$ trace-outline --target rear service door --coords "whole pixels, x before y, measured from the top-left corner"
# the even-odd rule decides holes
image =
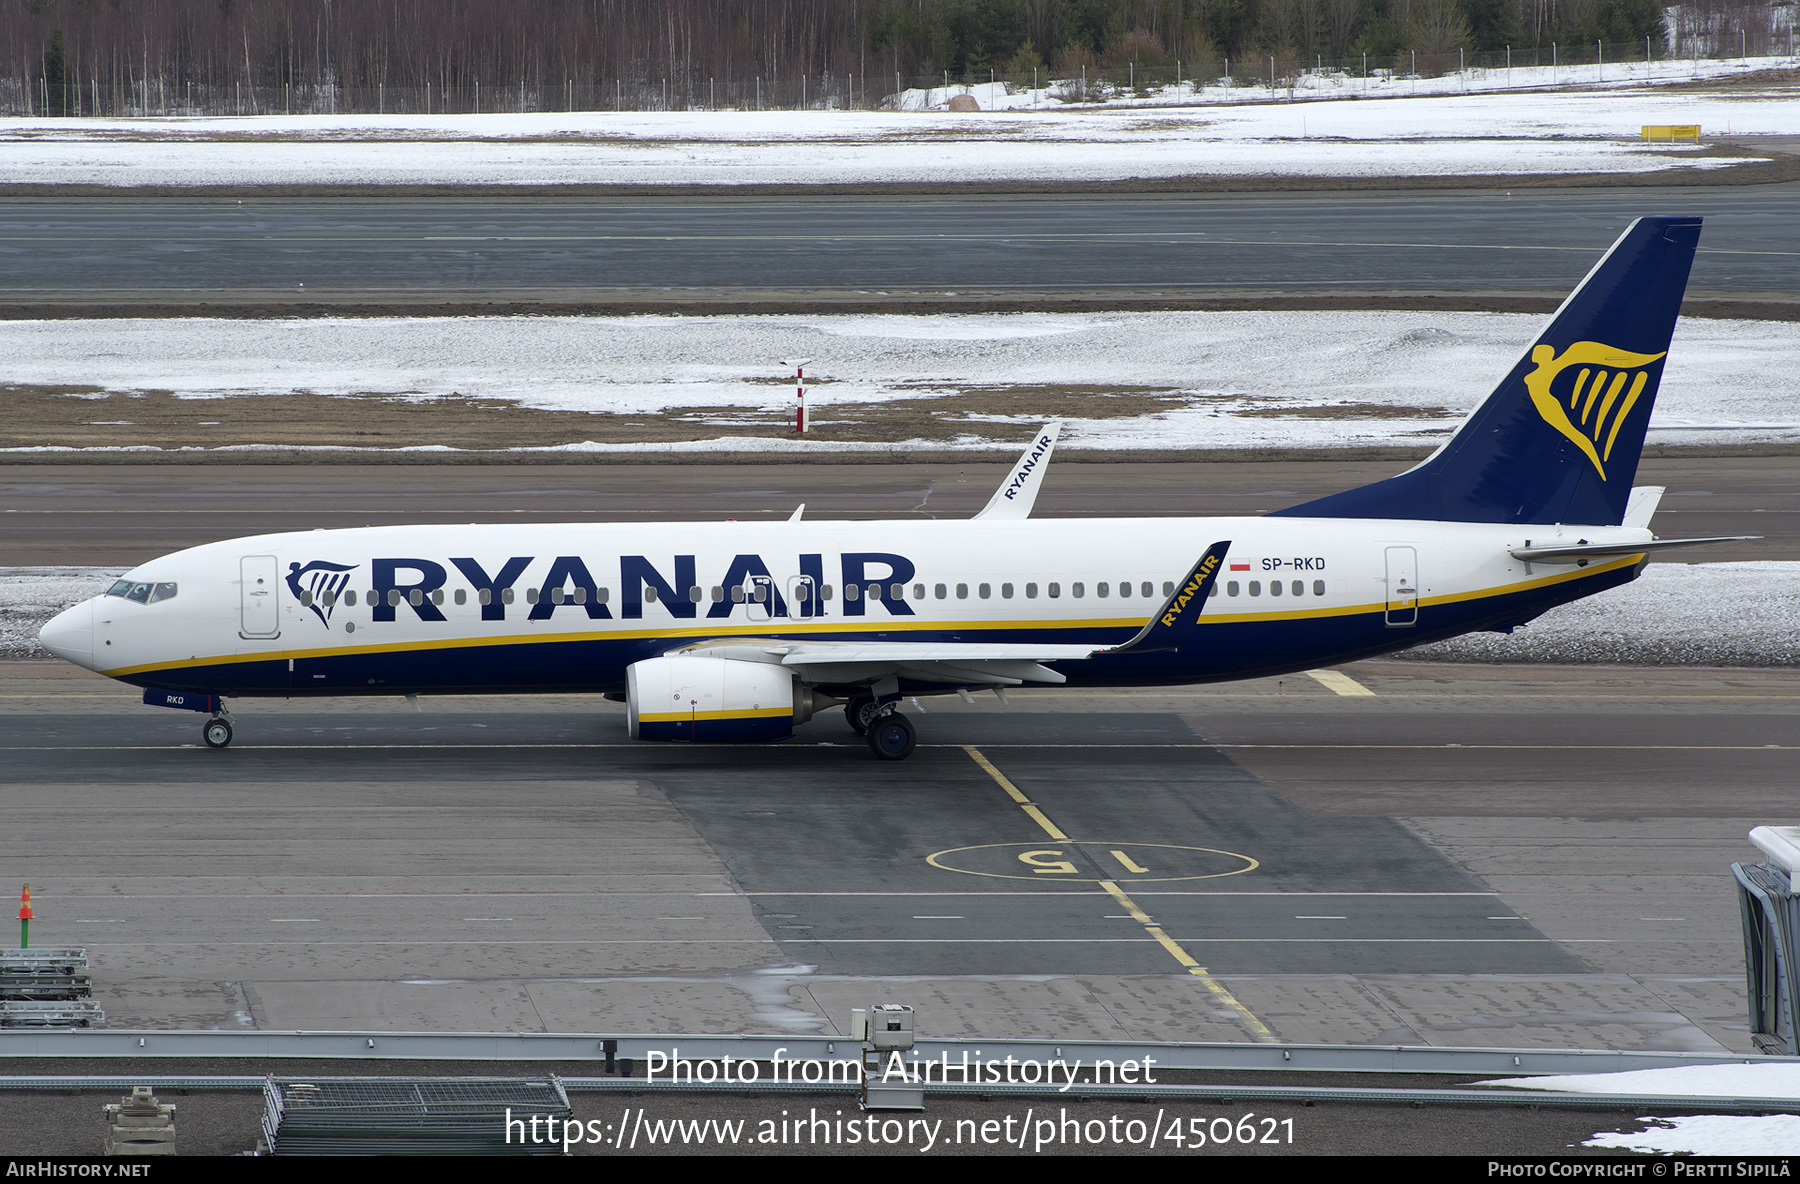
[[[241,635],[246,638],[271,638],[279,635],[278,564],[275,556],[251,556],[241,558]]]
[[[1411,627],[1417,624],[1418,589],[1416,549],[1412,547],[1387,547],[1386,552],[1386,623],[1388,627]]]

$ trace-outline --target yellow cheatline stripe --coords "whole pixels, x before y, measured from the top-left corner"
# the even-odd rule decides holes
[[[1355,697],[1374,697],[1375,693],[1340,671],[1327,669],[1305,671],[1307,675],[1340,696]]]
[[[1258,1042],[1275,1042],[1277,1038],[1266,1026],[1173,939],[1113,881],[1103,880],[1098,883],[1156,941],[1191,975],[1199,979],[1214,997],[1234,1012]],[[974,746],[963,746],[966,753],[1041,827],[1054,839],[1065,842],[1072,841],[1008,778]]]
[[[792,706],[772,709],[748,709],[721,711],[652,713],[640,712],[638,717],[641,722],[702,721],[733,719],[785,717],[792,714]]]
[[[503,646],[645,639],[750,639],[768,637],[775,622],[732,624],[722,621],[709,625],[672,625],[626,630],[597,629],[579,633],[511,634],[499,637],[469,637],[226,654],[116,668],[99,672],[113,678],[209,665]],[[811,636],[829,637],[844,634],[1017,630],[1068,631],[1107,628],[1141,628],[1147,617],[1060,620],[944,621],[895,618],[877,623],[869,620],[824,624],[797,617],[781,639],[769,638],[771,644],[802,644]],[[1583,569],[1470,592],[1419,598],[1419,606],[1459,603],[1545,587],[1602,574],[1640,562],[1642,553]],[[1199,624],[1283,621],[1361,615],[1387,611],[1385,601],[1338,607],[1246,613],[1202,613]]]

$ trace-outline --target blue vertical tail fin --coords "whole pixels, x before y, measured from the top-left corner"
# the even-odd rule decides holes
[[[1700,217],[1648,217],[1635,220],[1563,304],[1507,377],[1434,456],[1396,477],[1277,512],[1278,516],[1615,525],[1622,521],[1700,232]]]

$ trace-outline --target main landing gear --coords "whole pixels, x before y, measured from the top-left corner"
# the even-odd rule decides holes
[[[871,751],[878,759],[898,761],[910,756],[916,746],[916,730],[910,720],[898,712],[896,703],[882,704],[870,696],[858,696],[845,705],[845,716],[852,730],[865,737]]]

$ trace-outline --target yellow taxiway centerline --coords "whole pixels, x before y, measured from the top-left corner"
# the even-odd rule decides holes
[[[1113,881],[1103,880],[1098,883],[1156,941],[1192,976],[1198,979],[1219,1002],[1231,1009],[1257,1041],[1272,1043],[1278,1041],[1273,1032],[1165,931]],[[974,746],[963,746],[966,753],[1054,840],[1072,842],[1026,795]]]

